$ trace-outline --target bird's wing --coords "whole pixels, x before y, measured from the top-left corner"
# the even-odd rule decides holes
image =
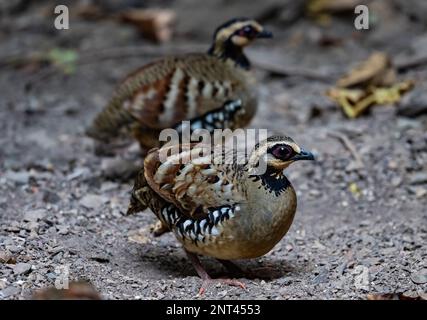
[[[145,159],[144,164],[146,180],[151,188],[164,199],[178,207],[183,213],[194,218],[200,218],[206,215],[209,208],[214,208],[237,203],[245,200],[245,194],[242,189],[242,185],[238,183],[239,176],[243,173],[236,164],[218,163],[227,159],[225,155],[215,151],[208,146],[203,146],[199,145],[182,145],[182,151],[178,152],[163,159],[168,152],[173,152],[174,146],[170,147],[165,147],[151,151]]]
[[[121,108],[132,115],[140,123],[149,128],[162,128],[169,127],[183,120],[194,118],[219,107],[226,101],[234,98],[237,91],[241,90],[241,82],[227,65],[205,54],[194,54],[185,56],[168,57],[144,66],[128,76],[119,86],[109,105]],[[225,79],[220,81],[217,79]]]

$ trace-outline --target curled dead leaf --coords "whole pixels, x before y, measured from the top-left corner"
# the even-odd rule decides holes
[[[337,81],[337,86],[341,88],[345,88],[357,86],[388,86],[393,84],[396,80],[396,72],[392,65],[391,59],[387,54],[380,52],[375,52],[366,60],[354,68],[352,70]]]
[[[32,298],[36,300],[102,300],[101,295],[91,283],[84,281],[76,281],[69,284],[68,288],[60,289],[54,288],[56,287],[51,287],[39,290],[34,293]]]
[[[176,15],[174,11],[166,9],[131,9],[120,14],[120,19],[125,22],[132,24],[138,28],[138,29],[146,38],[156,42],[165,42],[170,40],[172,36],[173,30],[173,24],[176,19]]]

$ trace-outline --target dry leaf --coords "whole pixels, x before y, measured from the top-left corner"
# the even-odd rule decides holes
[[[392,65],[391,60],[385,53],[377,52],[371,55],[368,59],[353,69],[347,74],[337,81],[337,86],[343,88],[358,86],[388,86],[394,83],[396,79],[396,73]]]
[[[57,289],[54,287],[47,288],[36,291],[33,295],[33,299],[38,300],[101,300],[102,298],[99,293],[91,283],[86,282],[82,281],[76,282],[71,282],[68,289]]]
[[[151,242],[151,240],[149,236],[151,227],[145,227],[131,232],[128,238],[129,241],[138,243],[139,244],[146,244]]]
[[[133,24],[139,29],[143,36],[151,40],[158,42],[165,42],[170,40],[172,36],[172,26],[176,19],[176,15],[174,11],[166,9],[133,9],[125,12],[121,13],[120,17],[122,21]]]
[[[350,182],[349,188],[350,192],[356,197],[359,197],[361,193],[361,191],[357,185],[356,183],[352,182],[351,184]]]
[[[393,104],[399,102],[401,99],[403,94],[412,89],[414,85],[413,81],[408,80],[396,84],[390,87],[369,87],[364,90],[360,89],[352,89],[332,88],[327,91],[326,95],[336,102],[343,110],[346,115],[350,118],[355,118],[361,114],[371,106],[376,104],[380,105]]]
[[[412,81],[405,81],[395,84],[396,80],[396,71],[393,66],[390,58],[385,53],[375,52],[365,61],[352,70],[337,81],[337,86],[327,91],[326,95],[336,102],[343,110],[346,115],[350,118],[355,118],[367,110],[370,106],[392,104],[399,102],[403,94],[411,89],[414,84]]]

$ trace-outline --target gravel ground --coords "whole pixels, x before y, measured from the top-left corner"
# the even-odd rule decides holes
[[[73,74],[67,76],[58,72],[41,78],[37,65],[29,64],[20,67],[0,66],[0,299],[23,299],[31,297],[35,290],[52,286],[66,266],[71,280],[89,280],[105,299],[365,299],[368,293],[404,292],[413,296],[427,292],[427,94],[427,68],[422,66],[400,74],[400,78],[417,80],[416,88],[406,96],[399,106],[381,106],[373,108],[370,113],[355,120],[349,120],[323,94],[334,83],[300,76],[281,77],[259,70],[261,106],[252,126],[288,134],[301,144],[318,153],[318,162],[295,164],[287,173],[297,191],[299,204],[295,221],[286,237],[265,257],[237,263],[246,269],[269,268],[259,272],[261,279],[241,279],[248,285],[246,290],[224,286],[213,287],[202,297],[196,296],[201,282],[172,234],[153,239],[149,230],[155,222],[154,215],[147,211],[134,216],[125,216],[133,175],[142,162],[135,143],[112,156],[96,155],[94,142],[84,135],[84,129],[108,100],[117,81],[128,72],[151,60],[151,56],[133,57],[106,59],[78,66]],[[331,27],[322,27],[307,19],[286,20],[287,15],[264,15],[265,22],[275,32],[275,40],[256,44],[249,55],[258,61],[263,59],[296,69],[335,75],[352,66],[375,50],[384,50],[397,57],[415,56],[427,48],[427,34],[422,22],[386,5],[387,1],[373,1],[378,10],[377,24],[372,31],[356,32],[347,18],[335,20]],[[45,2],[39,5],[14,11],[0,20],[0,58],[17,53],[30,53],[56,47],[65,47],[96,52],[106,48],[148,44],[132,27],[109,20],[88,21],[75,17],[68,31],[54,31],[51,18],[43,15]],[[213,17],[205,7],[191,26],[188,10],[176,1],[169,1],[178,13],[177,33],[171,45],[188,45],[190,40],[206,43],[210,33],[223,19],[222,14]],[[212,259],[202,259],[212,276],[226,276],[225,270]],[[337,136],[337,132],[348,137],[363,163],[359,168],[353,155]],[[246,14],[263,14],[275,1],[266,1],[258,11],[254,6]],[[405,117],[401,115],[417,109],[418,116]],[[24,90],[29,80],[33,83],[31,90]],[[243,2],[236,2],[233,7],[244,7]]]

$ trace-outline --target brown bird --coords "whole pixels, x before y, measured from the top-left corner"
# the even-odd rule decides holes
[[[241,282],[229,279],[211,279],[200,263],[197,254],[216,258],[228,268],[239,268],[228,260],[256,258],[268,253],[282,238],[287,232],[293,220],[297,204],[295,191],[283,172],[293,162],[299,160],[314,160],[312,153],[302,150],[290,137],[273,136],[256,145],[250,155],[243,159],[238,152],[198,145],[194,146],[181,145],[182,151],[162,159],[173,146],[153,150],[146,156],[143,169],[137,177],[130,202],[128,213],[137,212],[149,207],[159,219],[161,227],[156,230],[158,235],[171,230],[181,243],[203,282],[201,294],[211,282],[220,281],[228,284],[243,286]]]
[[[87,133],[94,138],[108,143],[123,133],[130,133],[138,140],[143,151],[159,145],[158,138],[160,131],[165,128],[175,128],[184,120],[200,120],[191,129],[202,127],[211,131],[216,128],[221,129],[228,128],[233,129],[247,125],[254,115],[257,107],[257,97],[254,78],[250,70],[250,64],[242,49],[258,38],[268,38],[273,35],[264,29],[258,22],[245,18],[231,20],[217,28],[214,34],[213,42],[207,53],[198,53],[167,57],[144,66],[126,77],[118,87],[108,105],[97,115]],[[215,116],[215,121],[212,120],[212,112]]]

